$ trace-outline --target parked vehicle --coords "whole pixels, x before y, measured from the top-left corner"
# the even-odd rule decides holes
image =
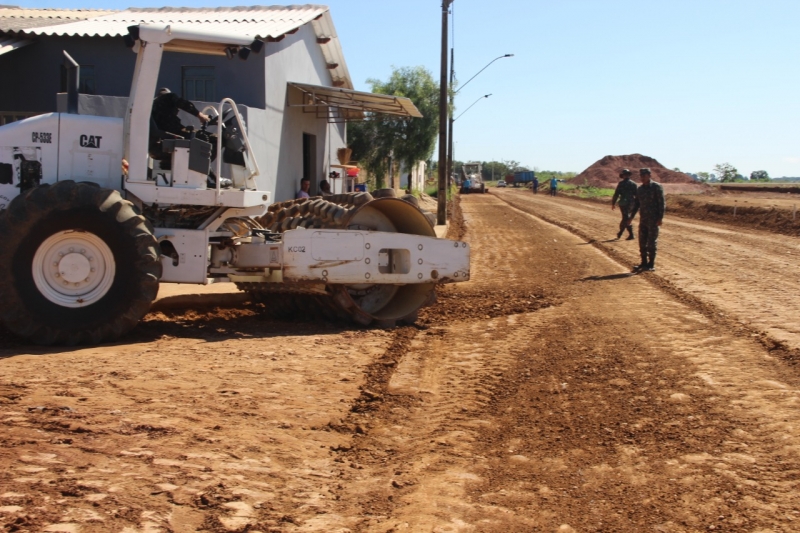
[[[514,173],[513,184],[514,187],[518,187],[522,185],[527,187],[533,180],[536,174],[532,171],[519,171]]]
[[[507,186],[505,181],[503,180],[499,180],[497,183],[497,187],[501,187],[504,188]]]
[[[485,186],[482,178],[481,165],[479,162],[472,162],[466,163],[462,166],[462,174],[460,190],[462,194],[473,193],[486,193]]]
[[[86,344],[113,340],[131,330],[148,311],[161,282],[205,284],[229,280],[271,308],[301,309],[348,317],[361,324],[391,325],[415,320],[418,309],[434,300],[437,284],[470,280],[468,244],[437,238],[427,218],[413,203],[387,194],[377,199],[365,192],[301,199],[270,205],[273,191],[259,190],[255,180],[260,171],[249,144],[246,125],[231,98],[203,111],[216,115],[217,138],[203,134],[186,139],[153,138],[151,111],[163,51],[246,57],[261,50],[263,42],[235,33],[170,24],[143,24],[129,28],[128,42],[135,45],[137,61],[125,119],[77,114],[77,71],[70,72],[69,112],[40,115],[0,127],[0,319],[9,331],[40,344]],[[166,161],[152,159],[152,142],[158,142]]]

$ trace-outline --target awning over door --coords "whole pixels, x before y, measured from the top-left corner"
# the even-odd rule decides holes
[[[22,38],[10,36],[0,36],[0,55],[4,54],[22,47],[32,43],[33,41],[29,39]]]
[[[301,107],[305,113],[315,113],[318,118],[326,119],[330,122],[343,122],[349,120],[363,120],[366,113],[385,114],[408,117],[422,117],[422,115],[410,99],[403,97],[356,91],[349,89],[313,85],[289,82],[288,101],[288,107]]]

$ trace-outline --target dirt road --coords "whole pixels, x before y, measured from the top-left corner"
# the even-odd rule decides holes
[[[754,332],[769,335],[768,347],[788,350],[787,356],[800,362],[800,300],[797,296],[800,285],[800,240],[796,237],[671,217],[668,212],[659,239],[657,280],[663,286],[670,286],[679,294],[716,307],[716,311],[749,328]],[[614,241],[620,211],[610,211],[610,205],[574,201],[559,197],[555,199],[518,190],[493,190],[504,202],[568,229],[625,264],[632,265],[639,262],[638,248],[634,242]]]
[[[800,280],[768,270],[800,251],[793,240],[666,219],[657,273],[633,276],[627,270],[635,258],[633,242],[600,242],[615,234],[616,212],[566,199],[535,198],[512,191],[498,195],[468,195],[462,202],[465,238],[473,247],[473,282],[448,287],[415,326],[386,331],[266,320],[254,309],[152,316],[120,345],[64,351],[15,346],[3,350],[0,362],[0,521],[8,531],[295,531],[344,532],[455,531],[800,532],[800,373],[795,365],[799,332],[760,283],[780,284],[773,297],[790,306]],[[577,235],[548,223],[541,216],[572,228]],[[782,245],[794,246],[784,259]],[[726,278],[718,264],[731,266]]]

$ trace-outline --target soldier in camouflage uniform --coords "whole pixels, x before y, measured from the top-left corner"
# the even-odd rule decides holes
[[[626,228],[629,234],[627,240],[634,240],[632,221],[632,211],[634,206],[637,184],[630,179],[632,172],[627,168],[621,170],[619,175],[621,179],[617,186],[613,196],[611,210],[615,209],[618,201],[621,213],[621,220],[619,226],[619,230],[616,236],[617,240],[621,237]]]
[[[632,217],[639,211],[640,212],[639,243],[641,263],[634,267],[634,271],[655,271],[655,262],[659,229],[662,224],[665,208],[665,198],[662,186],[650,179],[651,172],[649,168],[643,168],[639,170],[642,184],[637,188]]]

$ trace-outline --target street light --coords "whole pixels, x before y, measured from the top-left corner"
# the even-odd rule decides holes
[[[446,173],[449,179],[452,174],[453,150],[453,124],[455,120],[452,116],[452,111],[449,116],[448,136],[449,140]],[[450,109],[452,109],[454,104],[454,96],[470,82],[493,63],[498,60],[504,58],[513,57],[515,54],[504,54],[504,55],[496,57],[469,79],[456,91],[451,90],[450,101]],[[453,52],[451,48],[451,67],[450,78],[451,88],[452,90],[453,74]]]
[[[485,98],[487,98],[492,95],[491,93],[480,97],[457,117],[451,120],[454,122],[459,118],[462,116],[470,109],[481,100]]]
[[[471,81],[487,68],[494,62],[500,59],[514,56],[514,54],[506,54],[496,58],[491,61],[462,85],[458,90],[453,93],[456,94],[461,90]]]

